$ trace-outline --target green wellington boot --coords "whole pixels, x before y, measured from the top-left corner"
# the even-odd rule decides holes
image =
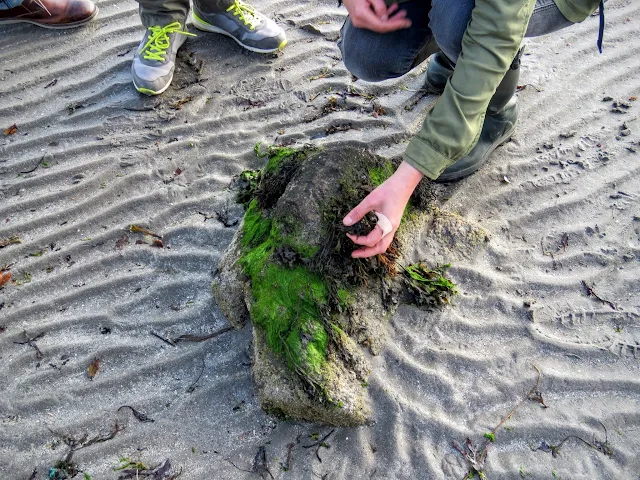
[[[475,172],[482,166],[497,147],[509,140],[515,130],[518,116],[517,101],[515,96],[520,72],[520,59],[523,51],[521,48],[497,89],[489,104],[480,136],[476,145],[469,154],[448,167],[435,181],[440,182],[449,182],[459,180]],[[432,93],[442,93],[447,81],[453,73],[453,65],[443,53],[438,52],[430,62],[427,72],[427,79],[425,85]]]

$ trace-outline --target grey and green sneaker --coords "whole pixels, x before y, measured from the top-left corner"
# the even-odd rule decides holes
[[[262,53],[270,53],[275,52],[283,48],[287,42],[285,32],[275,22],[240,0],[233,0],[229,2],[217,2],[231,5],[225,8],[216,8],[214,13],[207,13],[195,3],[193,9],[193,25],[201,30],[218,33],[231,37],[241,46],[251,51]]]
[[[147,29],[135,55],[132,65],[132,77],[135,88],[141,93],[149,95],[157,95],[165,91],[169,86],[172,80],[175,67],[175,60],[177,52],[188,36],[196,36],[187,32],[180,22],[175,22],[163,27],[159,26],[152,26]]]

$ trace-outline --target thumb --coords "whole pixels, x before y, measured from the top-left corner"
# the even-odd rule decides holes
[[[373,203],[370,200],[370,196],[367,196],[362,202],[347,214],[343,220],[344,226],[350,226],[356,223],[362,219],[365,215],[374,209]]]

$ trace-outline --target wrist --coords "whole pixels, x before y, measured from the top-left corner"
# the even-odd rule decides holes
[[[425,175],[406,161],[402,161],[394,174],[397,178],[409,187],[413,191]]]

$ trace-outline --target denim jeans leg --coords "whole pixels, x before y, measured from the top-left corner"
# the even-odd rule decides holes
[[[428,26],[429,1],[414,0],[401,4],[401,9],[407,10],[407,16],[412,22],[412,26],[407,29],[382,34],[368,30],[354,27],[349,17],[345,22],[341,31],[341,37],[338,43],[346,67],[356,77],[367,81],[374,82],[405,75],[414,65],[414,61],[422,49],[432,39],[432,33]]]
[[[445,0],[432,0],[432,6],[429,16],[430,21],[429,25],[442,52],[455,64],[462,48],[461,43],[468,24],[471,18],[471,13],[475,6],[475,0],[459,0],[455,1]]]
[[[145,27],[156,26],[165,26],[174,22],[180,22],[183,26],[186,22],[190,7],[189,0],[136,0],[139,4],[139,11],[142,23]]]
[[[0,10],[6,10],[20,6],[23,2],[23,0],[0,0]]]
[[[553,0],[537,0],[532,17],[531,17],[525,37],[535,37],[551,33],[567,27],[573,25],[560,11]]]

